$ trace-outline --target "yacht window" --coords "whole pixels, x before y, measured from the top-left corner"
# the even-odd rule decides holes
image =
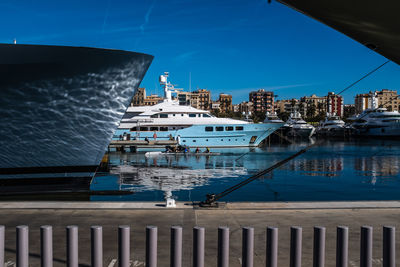
[[[181,116],[184,116],[184,114],[181,114]]]
[[[189,114],[189,117],[196,117],[196,114]]]
[[[205,127],[205,131],[209,131],[207,132],[213,131],[213,127]]]
[[[168,131],[168,127],[160,127],[160,131]]]
[[[243,126],[236,126],[236,131],[242,131],[243,130]]]
[[[173,116],[176,116],[176,114],[173,114]]]
[[[233,131],[233,126],[229,126],[225,127],[225,130],[228,131]]]
[[[196,115],[199,117],[201,117],[201,114]]]
[[[148,127],[140,127],[140,131],[148,131]]]
[[[217,131],[223,131],[223,127],[218,126],[220,127],[218,127],[217,125],[216,130]]]
[[[133,127],[129,129],[131,130],[129,131],[137,131],[137,127]]]
[[[150,131],[158,131],[158,127],[150,127]]]
[[[160,114],[160,118],[168,118],[168,114]]]
[[[158,114],[154,114],[149,117],[153,118],[158,118],[159,117]]]
[[[203,117],[211,117],[211,116],[207,114],[203,114]]]
[[[196,140],[193,140],[193,142],[196,142]]]

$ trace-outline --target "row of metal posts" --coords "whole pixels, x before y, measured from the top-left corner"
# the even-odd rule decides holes
[[[17,226],[16,237],[16,267],[29,267],[29,253],[28,226]],[[130,226],[118,226],[118,267],[130,267]],[[53,251],[52,226],[42,226],[40,230],[41,244],[41,267],[53,267]],[[373,228],[369,226],[362,226],[361,230],[360,245],[360,267],[372,267],[372,238]],[[103,267],[103,249],[102,226],[91,226],[91,267]],[[395,267],[395,228],[383,226],[383,267]],[[278,267],[278,228],[272,227],[267,227],[266,236],[266,267]],[[313,267],[325,267],[325,238],[326,228],[318,226],[314,228],[313,261]],[[205,251],[205,229],[201,227],[193,227],[193,267],[204,267]],[[182,227],[174,225],[171,229],[170,267],[182,267]],[[254,245],[254,228],[245,226],[242,230],[242,267],[253,267]],[[337,228],[336,267],[348,267],[348,227],[340,226]],[[290,267],[300,267],[302,256],[302,227],[291,227],[290,240]],[[146,226],[146,267],[157,267],[157,243],[158,229],[154,226]],[[78,226],[68,226],[66,230],[67,234],[67,267],[78,267]],[[218,227],[218,267],[229,267],[229,227]],[[0,267],[4,267],[5,230],[4,226],[0,226]]]

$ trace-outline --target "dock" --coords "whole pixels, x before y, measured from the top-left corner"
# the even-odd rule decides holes
[[[266,227],[273,226],[279,228],[279,237],[278,266],[289,266],[289,256],[291,235],[290,227],[295,225],[303,228],[302,266],[313,266],[313,250],[314,226],[326,226],[326,266],[336,266],[336,226],[347,226],[349,230],[348,251],[348,267],[360,266],[360,227],[366,225],[373,227],[373,234],[374,249],[372,254],[373,266],[382,266],[382,226],[386,225],[399,227],[400,209],[400,201],[324,202],[257,202],[227,203],[216,209],[204,209],[193,206],[191,202],[177,202],[177,208],[165,208],[162,202],[4,202],[0,203],[0,209],[2,213],[2,223],[5,227],[5,262],[14,263],[16,258],[15,226],[25,224],[29,226],[29,239],[30,245],[29,254],[30,266],[40,266],[40,225],[53,225],[54,249],[54,267],[66,265],[66,226],[75,225],[79,227],[79,266],[91,266],[91,241],[90,226],[99,225],[103,227],[103,266],[118,266],[118,225],[130,225],[131,243],[131,266],[145,266],[146,256],[146,226],[152,225],[158,227],[158,267],[170,266],[170,252],[171,226],[176,225],[182,226],[183,260],[182,266],[192,266],[193,227],[200,226],[205,228],[205,266],[216,266],[218,254],[218,226],[227,226],[230,230],[230,242],[229,267],[242,267],[242,228],[249,226],[254,228],[254,267],[266,266]],[[398,261],[400,255],[396,255]]]
[[[109,150],[112,148],[116,149],[118,151],[126,151],[128,148],[130,152],[136,152],[138,148],[164,148],[167,146],[175,146],[179,143],[175,140],[151,140],[147,141],[143,140],[112,140],[108,146]]]

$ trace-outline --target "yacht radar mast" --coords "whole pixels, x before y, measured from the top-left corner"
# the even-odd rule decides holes
[[[164,88],[164,101],[169,102],[173,101],[172,100],[172,93],[177,93],[183,89],[179,88],[175,88],[175,86],[169,82],[168,81],[169,72],[164,72],[164,74],[159,76],[159,81],[160,85]]]

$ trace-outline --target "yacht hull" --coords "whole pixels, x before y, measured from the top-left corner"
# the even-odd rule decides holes
[[[392,125],[383,126],[377,127],[365,127],[357,128],[353,129],[353,135],[357,136],[376,137],[400,137],[400,121],[399,123],[395,123]]]
[[[225,125],[218,125],[214,124],[210,125],[194,125],[183,129],[168,131],[156,131],[157,140],[169,140],[170,138],[177,139],[181,145],[185,145],[192,148],[201,147],[256,147],[271,134],[282,126],[284,123],[261,123],[257,124]],[[125,134],[130,134],[130,138],[140,140],[147,138],[150,140],[154,140],[154,132],[150,131],[137,132],[129,131],[129,129],[118,129],[114,138],[117,139]],[[212,127],[214,131],[205,131],[206,127]],[[223,131],[216,131],[217,127],[222,127]],[[238,126],[244,128],[241,130],[236,130]],[[227,130],[230,125],[232,130],[228,131]]]
[[[93,166],[98,166],[116,129],[136,90],[144,76],[153,58],[149,55],[124,51],[77,47],[46,46],[36,45],[18,45],[0,44],[0,115],[2,119],[0,123],[0,178],[12,176],[17,178],[49,176],[53,168],[41,168],[51,166],[62,167],[64,171],[55,173],[56,177],[67,176],[71,173],[77,173],[81,176],[90,177],[94,174]],[[81,166],[88,166],[84,170]]]

